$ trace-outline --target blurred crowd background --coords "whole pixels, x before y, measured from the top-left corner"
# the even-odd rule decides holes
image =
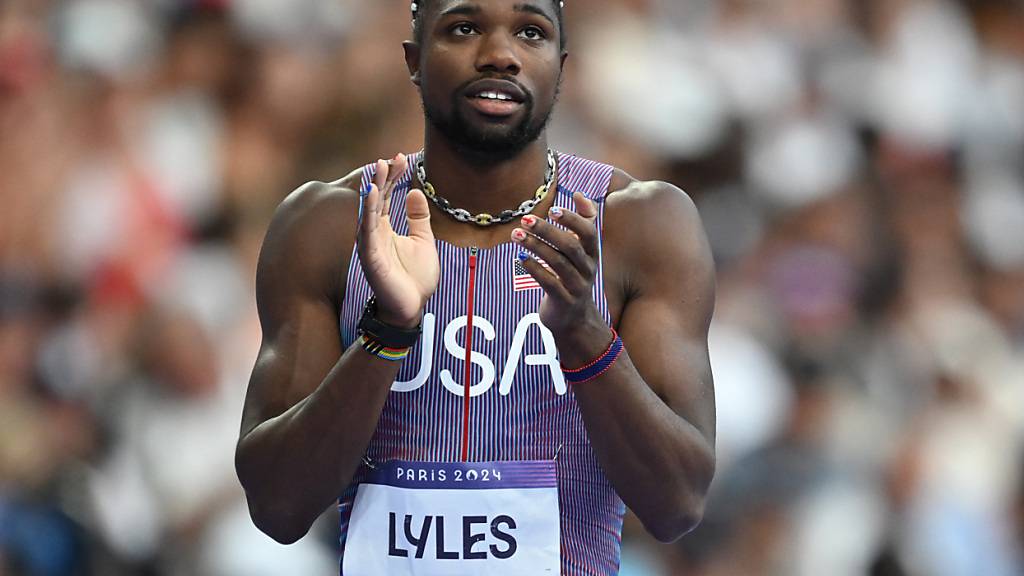
[[[1024,569],[1024,1],[1007,0],[567,0],[565,11],[571,57],[550,137],[555,147],[621,166],[640,178],[668,180],[687,190],[699,205],[719,267],[719,296],[711,343],[719,416],[719,466],[703,525],[676,544],[656,545],[630,517],[623,536],[623,575],[713,576],[1020,576]],[[334,574],[336,526],[330,510],[304,541],[282,548],[251,527],[232,463],[244,391],[260,339],[253,295],[255,261],[268,221],[283,196],[308,179],[334,180],[370,160],[420,148],[423,118],[399,48],[410,27],[408,0],[3,0],[0,4],[0,576],[131,575],[245,576]]]

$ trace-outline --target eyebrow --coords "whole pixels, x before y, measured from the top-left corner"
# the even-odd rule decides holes
[[[462,3],[442,11],[439,15],[441,18],[452,15],[475,15],[479,14],[483,11],[480,6],[476,4]],[[554,26],[555,23],[551,16],[538,6],[534,4],[521,3],[514,5],[513,10],[520,13],[528,13],[541,16]]]
[[[553,27],[555,23],[549,14],[548,14],[540,7],[534,4],[519,3],[513,7],[514,12],[529,13],[538,15],[546,19]]]
[[[478,5],[472,4],[462,3],[442,11],[439,15],[439,17],[445,17],[451,15],[476,15],[483,11]]]

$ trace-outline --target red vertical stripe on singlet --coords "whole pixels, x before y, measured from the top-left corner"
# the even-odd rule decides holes
[[[477,248],[472,246],[469,250],[469,271],[468,286],[465,366],[463,409],[462,444],[461,458],[464,463],[468,460],[469,415],[470,411],[470,380],[472,373],[472,366],[471,361],[473,333],[474,303],[475,285],[477,258]]]

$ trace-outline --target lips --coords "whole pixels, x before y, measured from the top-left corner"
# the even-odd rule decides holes
[[[510,116],[520,110],[527,98],[526,92],[513,82],[500,80],[488,79],[474,82],[468,86],[464,93],[471,106],[483,115],[498,117]]]

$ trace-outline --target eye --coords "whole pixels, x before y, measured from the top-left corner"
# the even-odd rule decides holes
[[[527,40],[536,41],[542,40],[546,38],[545,32],[540,28],[536,26],[528,26],[519,32],[518,36]]]
[[[474,34],[478,30],[476,30],[475,26],[467,22],[463,22],[457,24],[452,27],[451,31],[453,35],[458,36],[466,36]]]

